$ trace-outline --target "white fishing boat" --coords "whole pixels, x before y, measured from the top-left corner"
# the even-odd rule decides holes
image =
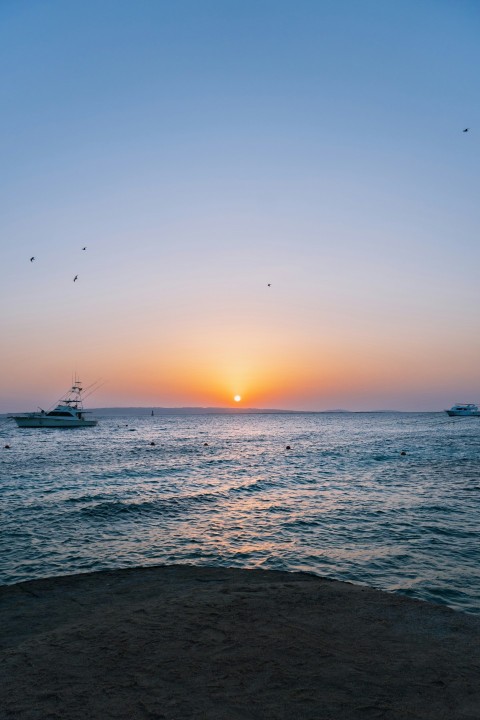
[[[85,410],[83,406],[84,392],[80,381],[76,378],[73,385],[63,398],[59,401],[55,408],[48,411],[42,410],[40,407],[38,412],[33,412],[10,416],[17,424],[21,428],[68,428],[91,427],[96,426],[98,422],[95,418],[87,418],[86,414],[90,412]]]
[[[452,408],[444,411],[451,417],[473,417],[480,416],[480,412],[478,406],[474,404],[470,403],[456,403]]]

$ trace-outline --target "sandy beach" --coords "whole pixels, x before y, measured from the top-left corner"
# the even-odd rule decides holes
[[[1,717],[6,720],[135,719],[201,720],[279,719],[404,719],[423,718],[456,720],[480,718],[480,619],[442,607],[362,587],[303,574],[268,571],[172,566],[84,574],[29,582],[0,588],[2,639],[0,685],[3,694]]]

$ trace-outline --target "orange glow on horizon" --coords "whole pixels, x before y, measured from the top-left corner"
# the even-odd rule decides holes
[[[68,386],[71,373],[76,367],[86,385],[104,377],[106,384],[87,400],[89,407],[236,407],[273,409],[318,410],[334,408],[361,409],[379,409],[442,408],[442,403],[435,398],[455,394],[476,376],[475,360],[479,353],[459,357],[456,347],[446,349],[443,343],[425,348],[396,326],[390,344],[378,345],[374,333],[363,325],[361,334],[354,328],[341,334],[333,329],[326,338],[324,333],[302,338],[297,327],[272,327],[260,334],[257,329],[218,327],[218,334],[206,329],[200,334],[195,327],[183,327],[183,334],[166,332],[160,336],[140,324],[129,327],[129,341],[99,333],[95,339],[95,355],[92,359],[87,333],[83,338],[82,352],[72,348],[66,356],[55,356],[33,370],[30,366],[29,343],[6,345],[5,354],[15,371],[10,376],[23,391],[5,398],[5,412],[31,410],[31,405],[50,405]],[[122,347],[112,360],[112,347]]]

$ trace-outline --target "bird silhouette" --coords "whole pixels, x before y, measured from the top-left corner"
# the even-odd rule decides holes
[[[88,248],[86,246],[81,249],[84,251]]]
[[[268,283],[267,286],[270,287],[271,287],[271,283]]]
[[[469,128],[468,127],[464,129],[463,132],[465,133],[469,131]]]
[[[33,255],[30,259],[30,262],[32,262],[36,259],[35,258]]]
[[[73,280],[74,283],[78,278],[78,275],[76,275]]]

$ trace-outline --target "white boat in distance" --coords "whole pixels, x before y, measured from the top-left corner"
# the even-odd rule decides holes
[[[450,409],[444,411],[451,417],[465,417],[480,416],[480,412],[477,405],[469,403],[457,403]]]
[[[98,422],[96,419],[91,419],[84,417],[87,412],[83,407],[83,389],[79,380],[75,379],[74,383],[70,389],[53,410],[48,411],[40,410],[37,412],[27,413],[9,416],[15,420],[19,428],[68,428],[91,427],[96,426]]]

